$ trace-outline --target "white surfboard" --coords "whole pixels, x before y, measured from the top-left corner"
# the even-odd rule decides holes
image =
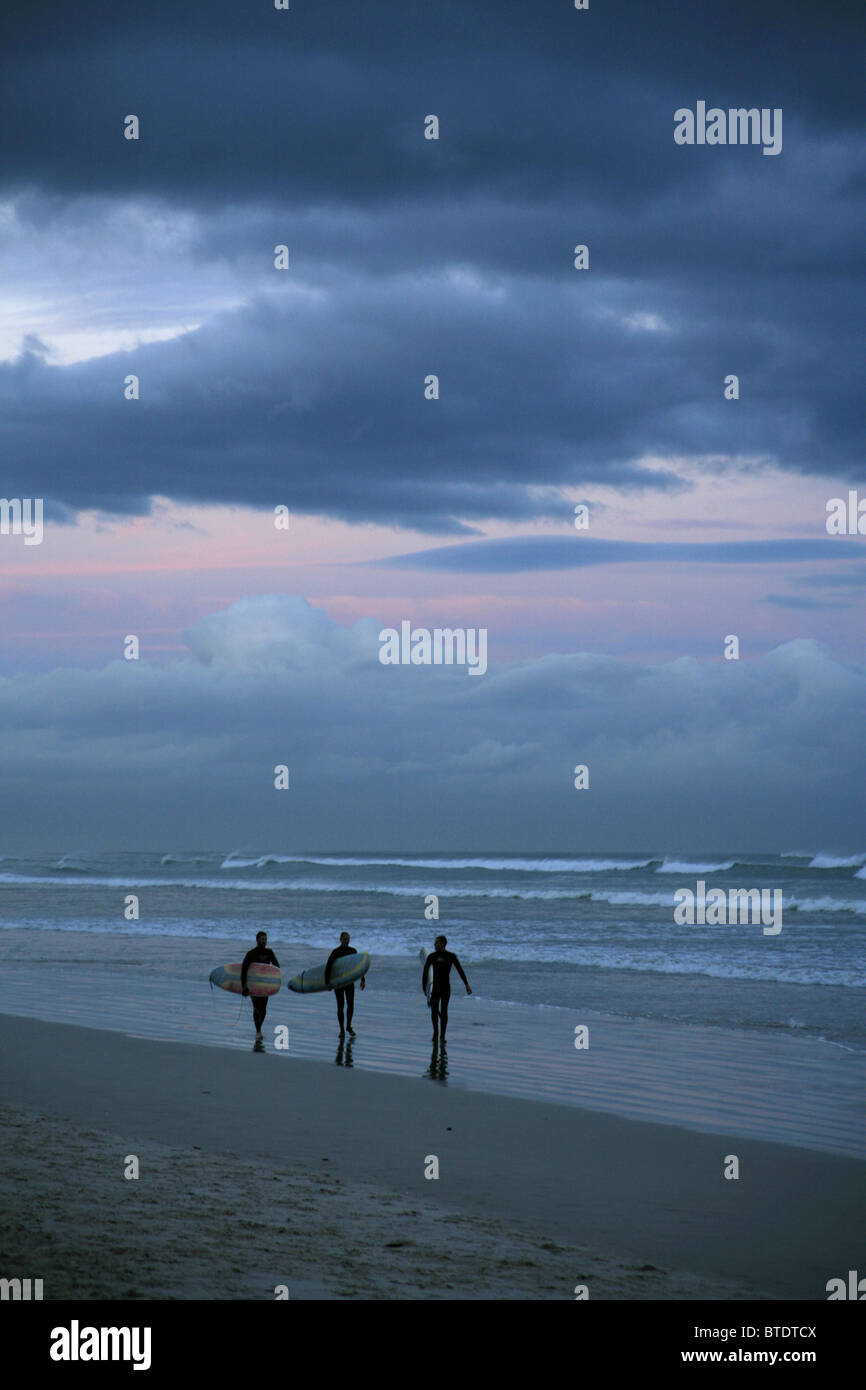
[[[424,966],[428,957],[432,952],[422,947],[419,954],[422,976],[422,990],[423,988],[423,974]],[[429,1005],[432,990],[433,976],[432,966],[428,978],[428,982],[426,990],[426,998]]]

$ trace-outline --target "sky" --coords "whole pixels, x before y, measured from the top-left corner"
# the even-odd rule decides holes
[[[723,7],[594,0],[585,12],[562,0],[405,1],[293,0],[289,12],[266,4],[9,0],[0,16],[0,495],[44,500],[42,543],[0,533],[0,852],[99,848],[558,850],[863,849],[865,536],[827,534],[827,502],[866,490],[863,461],[863,224],[866,172],[862,71],[865,20],[851,4],[739,0]],[[487,629],[488,671],[381,665],[379,632],[402,624]],[[676,144],[674,112],[697,105],[781,111],[782,147]],[[290,766],[290,790],[274,791],[274,766]],[[589,788],[573,788],[574,765],[590,767]],[[139,660],[123,659],[127,636],[139,638]],[[576,245],[589,247],[589,269],[574,268]],[[123,138],[128,115],[138,116],[138,140]]]

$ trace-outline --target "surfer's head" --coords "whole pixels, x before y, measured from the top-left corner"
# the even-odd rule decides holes
[[[267,934],[265,931],[261,931],[256,934],[256,939],[257,945],[261,946],[266,945],[267,941]]]
[[[343,931],[340,936],[340,941],[343,946],[347,945],[350,939],[350,933]]]
[[[437,950],[443,950],[447,945],[447,939],[444,935],[440,935],[435,940],[434,945]]]

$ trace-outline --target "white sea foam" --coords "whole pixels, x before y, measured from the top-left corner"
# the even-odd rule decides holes
[[[219,866],[221,870],[240,868],[263,868],[273,864],[315,862],[317,861],[307,861],[301,856],[281,856],[267,855],[254,858],[236,858],[229,855]]]
[[[808,867],[812,869],[823,869],[827,870],[847,868],[855,868],[859,866],[866,866],[866,854],[861,854],[845,857],[839,857],[826,854],[819,854],[814,856]]]
[[[649,893],[622,891],[595,891],[591,893],[591,901],[604,902],[617,906],[630,906],[663,907],[672,909],[674,905],[674,889],[666,893]]]
[[[422,898],[432,889],[428,881],[410,884],[352,881],[336,883],[315,879],[278,880],[233,878],[185,877],[89,876],[84,880],[52,875],[34,875],[0,872],[0,884],[58,886],[79,893],[83,887],[134,889],[168,888],[200,891],[297,894],[302,893],[348,896],[371,895],[412,899]],[[454,884],[436,887],[437,896],[447,899],[510,900],[548,902],[591,902],[623,907],[673,909],[673,891],[648,892],[627,890],[554,887],[540,888]],[[802,913],[866,915],[866,900],[831,897],[801,898],[786,895],[785,907]]]
[[[660,874],[673,874],[688,875],[701,873],[724,872],[733,868],[736,861],[731,860],[723,862],[707,863],[693,863],[666,859],[655,871]]]
[[[800,899],[794,896],[785,898],[785,908],[822,914],[846,912],[858,915],[866,915],[866,901],[858,899],[842,899],[830,897]]]
[[[83,882],[52,876],[39,876],[0,872],[0,883],[11,883],[71,887],[78,891],[83,887],[171,888],[262,893],[283,892],[287,894],[314,893],[341,895],[378,895],[405,898],[422,898],[432,890],[429,882],[410,884],[387,884],[372,882],[335,882],[306,879],[286,880],[183,878],[111,877],[91,876]],[[491,886],[454,885],[435,888],[439,898],[510,899],[549,901],[564,900],[578,901],[596,897],[600,901],[605,900],[605,894],[594,895],[590,889],[497,887]],[[654,903],[657,897],[669,905],[673,898],[660,895],[625,894],[622,900],[638,904],[644,897],[648,903]]]
[[[660,862],[655,859],[627,860],[601,859],[518,858],[419,858],[324,856],[302,855],[291,856],[267,855],[254,858],[240,858],[229,854],[220,866],[223,870],[248,867],[263,868],[273,864],[313,864],[331,867],[391,867],[422,868],[446,871],[455,870],[487,870],[493,872],[591,873],[600,872],[631,871],[649,867]]]
[[[68,855],[63,855],[59,861],[52,866],[56,870],[87,873],[89,869],[87,865],[80,862]]]

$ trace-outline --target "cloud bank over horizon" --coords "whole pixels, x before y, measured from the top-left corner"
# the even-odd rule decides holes
[[[786,851],[794,844],[857,851],[856,830],[864,825],[866,666],[838,661],[815,641],[788,642],[756,661],[701,664],[689,658],[650,666],[581,651],[497,665],[495,631],[489,637],[491,666],[485,676],[470,680],[464,667],[384,667],[378,660],[379,624],[369,618],[345,628],[299,597],[264,596],[244,600],[203,620],[187,634],[189,656],[160,667],[143,660],[0,681],[0,744],[6,789],[0,813],[0,848],[162,848],[248,845],[266,849],[408,849],[434,845],[441,850],[720,850],[743,846]],[[590,767],[590,789],[575,791],[572,770],[579,763]],[[290,790],[274,790],[274,767],[282,762],[290,768]]]

